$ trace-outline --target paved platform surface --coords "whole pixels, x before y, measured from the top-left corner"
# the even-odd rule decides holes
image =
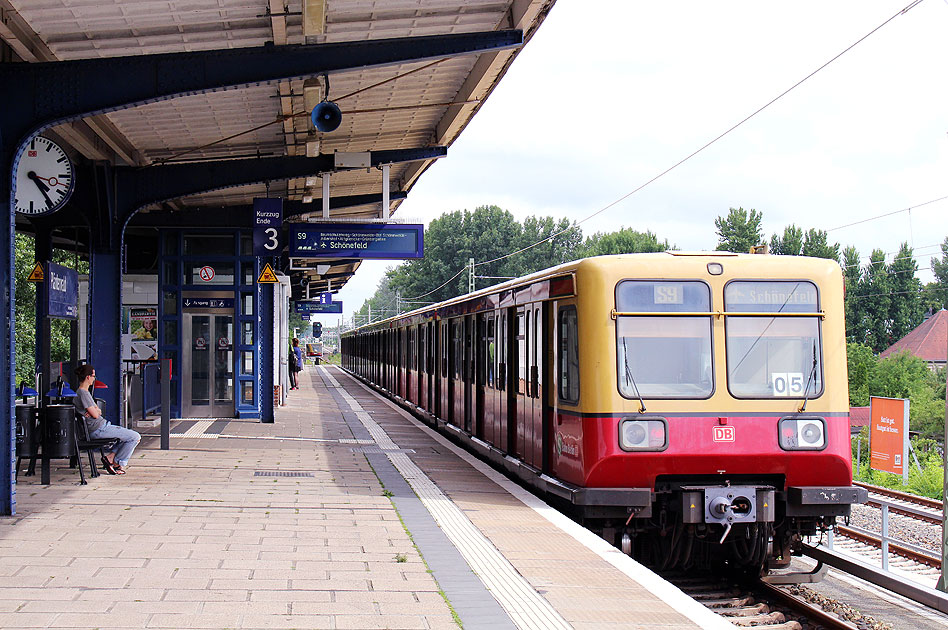
[[[157,437],[144,437],[125,476],[102,475],[83,487],[65,461],[53,461],[52,485],[42,487],[38,476],[18,478],[16,516],[0,519],[0,628],[431,628],[577,628],[662,628],[731,627],[661,583],[616,550],[561,517],[497,473],[459,453],[455,447],[335,367],[309,367],[272,425],[247,420],[183,421],[173,424],[170,451],[160,451]]]

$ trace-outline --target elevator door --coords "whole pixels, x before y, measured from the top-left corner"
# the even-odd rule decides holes
[[[182,412],[185,417],[232,418],[235,413],[233,368],[234,364],[233,336],[234,320],[232,313],[221,314],[183,313],[185,347],[183,369],[183,399]]]

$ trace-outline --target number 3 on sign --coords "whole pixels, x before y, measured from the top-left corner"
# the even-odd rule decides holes
[[[771,379],[772,387],[774,396],[802,396],[804,388],[804,381],[802,373],[771,373]]]
[[[264,248],[269,251],[273,251],[277,249],[279,245],[278,230],[275,228],[271,227],[264,230],[265,238]]]

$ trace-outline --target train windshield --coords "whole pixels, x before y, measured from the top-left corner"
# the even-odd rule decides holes
[[[705,283],[698,281],[630,281],[619,282],[616,289],[617,323],[618,387],[621,394],[628,398],[707,398],[713,393],[712,349],[711,336],[710,289]]]
[[[814,283],[802,281],[742,281],[729,283],[725,289],[725,307],[727,313],[743,313],[739,315],[727,315],[725,327],[729,391],[737,398],[816,398],[823,392],[818,293]]]

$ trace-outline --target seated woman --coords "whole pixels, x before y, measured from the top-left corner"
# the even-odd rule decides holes
[[[75,371],[78,383],[77,394],[74,399],[74,404],[79,412],[83,415],[90,439],[118,438],[119,442],[107,453],[102,458],[102,464],[110,474],[125,474],[130,457],[141,438],[140,434],[132,430],[110,424],[102,415],[101,410],[90,392],[96,380],[95,369],[89,364],[82,364]]]

